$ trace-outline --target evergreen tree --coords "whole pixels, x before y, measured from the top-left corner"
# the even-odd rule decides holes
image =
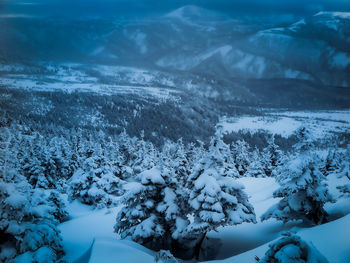
[[[135,139],[130,138],[124,130],[118,137],[119,147],[119,152],[121,155],[120,159],[122,162],[122,166],[121,164],[122,170],[122,178],[126,180],[133,177],[134,176],[134,172],[133,168],[134,166],[134,162],[137,157],[136,156],[135,143]]]
[[[333,173],[338,174],[340,173],[342,166],[342,158],[343,156],[334,148],[330,148],[332,149],[328,149],[328,152],[323,164],[323,167],[321,167],[321,170],[324,175],[327,176]]]
[[[30,145],[27,152],[24,155],[22,159],[20,160],[21,164],[21,172],[27,179],[30,184],[35,188],[42,188],[47,189],[55,187],[55,174],[50,173],[50,169],[53,164],[50,160],[46,151],[47,148],[45,143],[39,134],[36,134],[34,138],[30,141]]]
[[[134,241],[147,246],[152,247],[163,242],[163,236],[166,232],[164,216],[162,216],[162,212],[157,210],[157,207],[162,200],[162,192],[166,186],[166,182],[159,167],[153,167],[153,168],[145,171],[136,176],[137,182],[132,182],[126,185],[127,191],[123,198],[123,202],[125,205],[119,213],[116,220],[115,231],[120,234],[122,238],[130,237]]]
[[[133,149],[134,153],[134,159],[132,165],[133,171],[136,175],[137,174],[143,171],[151,168],[155,165],[154,161],[156,157],[156,151],[152,143],[148,142],[148,144],[144,139],[144,132],[142,131],[140,135],[141,140],[137,140]]]
[[[244,140],[238,140],[236,143],[232,144],[232,151],[234,163],[238,172],[239,172],[239,175],[244,176],[248,169],[250,163],[250,159],[249,146]]]
[[[264,168],[264,172],[267,176],[271,176],[277,167],[281,164],[282,152],[279,148],[275,143],[274,139],[274,135],[272,135],[268,138],[267,143],[268,141],[268,146],[264,149],[262,155],[263,155],[263,159],[262,160]]]
[[[346,194],[350,194],[350,144],[349,144],[343,157],[341,162],[339,171],[337,173],[338,178],[347,178],[349,183],[342,186],[338,186],[337,188],[343,193]]]
[[[211,140],[208,153],[199,163],[194,169],[188,181],[187,186],[190,192],[189,199],[189,203],[192,210],[193,222],[187,227],[191,238],[197,242],[194,248],[194,256],[198,259],[200,252],[201,245],[205,237],[207,232],[217,229],[220,226],[239,224],[245,222],[255,222],[255,218],[254,209],[248,201],[248,196],[243,192],[244,187],[235,180],[237,173],[231,166],[232,163],[229,156],[229,148],[220,138],[216,137]]]
[[[310,221],[316,224],[322,223],[326,221],[327,213],[324,209],[324,204],[327,202],[332,201],[332,198],[328,192],[328,188],[326,180],[320,169],[320,164],[321,162],[317,155],[312,152],[312,140],[306,130],[302,129],[301,128],[299,136],[300,140],[295,147],[299,151],[294,154],[289,161],[282,166],[278,178],[281,187],[274,192],[274,197],[282,198],[279,203],[272,207],[262,216],[262,221],[272,217],[280,220],[287,221],[295,219],[301,219]]]
[[[266,176],[263,164],[261,155],[258,149],[257,148],[252,152],[251,156],[251,160],[246,173],[247,176],[256,177],[264,177]]]
[[[57,228],[58,221],[55,215],[57,208],[54,204],[47,200],[43,189],[34,189],[27,183],[26,179],[12,170],[1,176],[0,181],[0,216],[0,262],[44,262],[55,262],[62,258],[64,254],[62,246],[62,242],[59,231]]]
[[[135,241],[148,247],[156,249],[159,248],[171,250],[175,253],[179,250],[183,248],[184,238],[186,235],[186,228],[189,223],[187,216],[188,212],[188,203],[186,197],[186,191],[179,182],[175,172],[176,170],[175,166],[171,166],[164,161],[159,161],[160,164],[142,172],[136,176],[136,182],[129,182],[126,186],[127,191],[123,198],[124,207],[117,216],[117,223],[115,226],[115,231],[120,234],[122,238],[129,236]]]
[[[117,204],[118,198],[123,192],[123,181],[114,174],[111,165],[105,157],[100,145],[97,143],[94,147],[94,151],[89,158],[84,161],[82,168],[77,170],[69,181],[70,190],[70,194],[73,199],[78,198],[81,202],[98,207],[109,207]]]

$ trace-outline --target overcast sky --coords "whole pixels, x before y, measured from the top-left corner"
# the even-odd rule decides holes
[[[299,14],[312,13],[320,11],[350,11],[350,0],[0,0],[0,13],[4,14],[9,13],[13,13],[33,15],[73,15],[77,16],[86,14],[91,15],[145,15],[149,15],[166,12],[185,5],[195,5],[224,12],[232,16],[239,14],[260,14],[283,13]]]

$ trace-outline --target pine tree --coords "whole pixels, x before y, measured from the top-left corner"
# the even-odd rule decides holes
[[[236,170],[232,170],[229,152],[229,148],[220,138],[216,137],[211,140],[208,153],[199,163],[194,169],[188,181],[187,188],[190,189],[189,202],[192,210],[193,222],[188,227],[189,234],[197,243],[194,248],[194,256],[198,259],[200,252],[201,245],[208,231],[214,230],[221,226],[239,224],[245,222],[255,222],[255,218],[254,209],[248,201],[248,196],[243,192],[244,187],[235,180]]]
[[[78,199],[82,202],[99,208],[112,206],[117,204],[118,198],[123,192],[123,181],[113,173],[113,169],[104,154],[99,144],[95,144],[93,153],[84,162],[82,168],[77,170],[69,181],[70,190],[70,194],[73,199]]]
[[[181,139],[180,139],[175,143],[168,141],[164,144],[162,151],[160,154],[162,160],[161,161],[162,165],[171,171],[173,178],[177,178],[178,183],[183,187],[185,187],[185,183],[189,176],[191,171],[191,166],[190,161],[188,158],[188,153]]]
[[[134,172],[133,168],[134,166],[134,162],[137,157],[136,155],[135,144],[135,137],[134,139],[130,138],[124,130],[118,137],[119,149],[118,147],[119,152],[121,155],[120,160],[122,160],[122,178],[126,180],[133,177],[135,173]]]
[[[167,249],[175,252],[182,248],[183,241],[186,234],[186,228],[190,222],[187,217],[188,211],[188,203],[186,197],[187,192],[183,187],[178,179],[179,174],[175,173],[180,169],[176,165],[180,163],[174,162],[170,162],[169,158],[165,157],[165,152],[163,151],[161,160],[155,162],[159,163],[152,168],[139,173],[136,177],[136,182],[129,182],[126,186],[127,191],[123,198],[124,207],[117,216],[117,223],[115,226],[115,231],[120,234],[122,238],[129,236],[135,241],[148,247]]]
[[[256,177],[264,177],[266,176],[263,164],[261,155],[258,149],[256,149],[252,152],[251,156],[251,160],[246,173],[247,176]]]
[[[163,177],[165,179],[166,185],[162,190],[161,195],[162,199],[157,207],[157,211],[161,212],[161,213],[164,218],[166,232],[170,233],[170,236],[165,238],[168,243],[162,248],[169,249],[175,253],[181,250],[189,249],[186,245],[186,238],[187,234],[186,229],[189,224],[188,215],[190,208],[188,202],[188,197],[189,191],[185,186],[188,174],[189,173],[183,151],[183,145],[180,144],[175,147],[174,157],[172,162],[168,164],[169,159],[161,160],[159,165],[162,171]]]
[[[272,135],[268,138],[267,143],[268,141],[268,146],[264,149],[262,153],[263,157],[262,161],[264,166],[264,171],[266,175],[267,176],[271,176],[277,167],[281,164],[282,152],[279,148],[275,143],[274,139],[274,135]]]
[[[28,150],[20,161],[21,163],[21,172],[27,179],[30,184],[35,188],[42,188],[47,189],[55,187],[55,178],[51,178],[51,174],[48,174],[49,167],[53,164],[46,160],[51,160],[47,156],[46,152],[47,146],[41,138],[39,134],[36,134],[34,138],[30,142],[30,146],[28,146]]]
[[[166,182],[160,170],[157,166],[138,174],[136,182],[132,182],[126,185],[127,191],[123,198],[123,202],[125,205],[117,216],[115,231],[120,234],[123,239],[129,236],[136,242],[147,246],[152,247],[163,242],[163,236],[166,232],[164,217],[161,212],[157,210],[157,207],[162,200],[162,192],[165,188]]]
[[[340,153],[334,148],[332,148],[328,150],[327,156],[324,161],[323,166],[322,168],[321,166],[321,170],[324,175],[327,176],[333,173],[337,174],[341,171],[342,165],[342,157]]]
[[[141,140],[137,140],[133,149],[134,153],[134,159],[132,165],[133,171],[136,175],[137,174],[143,171],[151,168],[155,165],[154,161],[156,156],[156,151],[152,143],[144,141],[144,132],[142,131],[140,135]]]
[[[298,150],[291,158],[288,162],[283,165],[280,170],[278,179],[281,187],[274,192],[274,197],[282,198],[279,203],[272,207],[262,216],[262,221],[272,217],[280,220],[287,221],[297,219],[301,219],[318,224],[322,223],[326,221],[327,213],[324,209],[324,204],[333,200],[328,191],[328,187],[324,176],[320,170],[320,166],[321,162],[317,155],[312,152],[312,140],[306,130],[302,129],[299,135],[300,140],[296,145],[295,149]]]
[[[339,171],[337,171],[337,177],[340,178],[347,178],[349,183],[342,186],[339,186],[337,187],[340,191],[341,192],[345,194],[350,194],[350,144],[349,144],[343,157],[341,162]]]
[[[248,169],[250,161],[249,145],[243,140],[238,140],[236,143],[232,144],[232,152],[235,165],[237,170],[241,176],[244,176]]]
[[[54,217],[57,207],[52,203],[47,200],[43,189],[34,189],[29,185],[24,177],[16,173],[17,172],[13,170],[1,175],[0,182],[0,217],[0,262],[42,262],[44,258],[46,262],[55,262],[62,258],[64,254],[59,230],[57,228],[58,220]]]

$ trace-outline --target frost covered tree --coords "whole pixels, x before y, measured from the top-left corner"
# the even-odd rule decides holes
[[[134,241],[154,249],[165,249],[175,251],[181,249],[189,221],[187,217],[188,209],[188,203],[186,197],[186,191],[179,181],[176,172],[176,166],[177,162],[174,162],[172,167],[165,159],[158,162],[159,164],[150,169],[143,171],[136,176],[136,181],[125,184],[126,193],[123,197],[123,202],[125,206],[119,213],[117,217],[117,222],[115,226],[115,231],[120,234],[122,238],[130,236]]]
[[[133,177],[135,173],[134,169],[135,161],[138,157],[137,154],[136,145],[137,141],[136,138],[130,138],[127,134],[125,130],[118,136],[118,143],[119,145],[118,150],[120,154],[119,160],[121,161],[121,166],[120,164],[121,170],[122,178],[126,180]],[[136,169],[138,173],[139,171],[140,173],[140,169]]]
[[[39,187],[47,189],[49,188],[53,188],[55,184],[54,179],[49,176],[46,172],[44,163],[43,161],[46,157],[44,152],[46,148],[46,144],[41,144],[42,140],[37,133],[31,142],[27,152],[25,153],[20,161],[21,163],[21,173],[24,174],[30,184],[35,188],[39,188]]]
[[[276,168],[281,164],[282,152],[279,148],[279,146],[275,144],[274,137],[274,135],[271,135],[267,140],[268,144],[266,148],[265,147],[262,153],[262,160],[264,171],[266,175],[267,176],[271,176]]]
[[[127,191],[123,198],[123,202],[125,205],[117,216],[117,222],[115,226],[115,231],[120,234],[122,238],[130,237],[134,241],[147,246],[152,247],[163,242],[163,236],[166,232],[165,221],[161,211],[156,208],[162,200],[162,191],[165,189],[166,183],[165,179],[158,167],[153,167],[153,168],[145,171],[139,174],[136,179],[136,182],[132,182],[126,185]]]
[[[27,151],[22,154],[22,158],[19,160],[20,164],[20,171],[25,175],[29,182],[34,188],[55,189],[64,190],[65,182],[69,175],[69,163],[68,165],[69,156],[63,155],[63,150],[64,144],[60,138],[53,138],[48,145],[40,134],[35,134],[33,138],[29,140],[30,147],[26,147]]]
[[[86,204],[92,205],[96,207],[109,207],[117,204],[118,198],[123,192],[122,186],[124,182],[117,175],[113,173],[113,169],[110,164],[99,144],[96,144],[94,151],[83,163],[82,168],[77,170],[69,181],[70,194],[73,199],[77,199]]]
[[[278,179],[281,187],[273,193],[274,197],[283,198],[276,205],[272,207],[262,216],[262,220],[265,220],[269,218],[275,218],[279,220],[287,221],[297,219],[301,219],[310,221],[316,224],[320,224],[326,221],[327,213],[324,208],[325,203],[333,200],[328,191],[328,186],[325,178],[320,169],[321,161],[317,155],[312,152],[311,143],[311,139],[305,130],[301,130],[302,136],[296,147],[299,151],[291,157],[289,161],[284,164],[280,169]]]
[[[185,147],[181,138],[175,143],[167,141],[164,145],[161,153],[160,153],[162,161],[162,165],[168,169],[172,174],[171,176],[176,179],[179,184],[183,187],[185,187],[186,180],[187,180],[191,172],[191,164],[189,158],[188,152]]]
[[[338,186],[337,188],[343,193],[346,194],[350,194],[350,149],[350,145],[348,145],[345,153],[342,159],[341,163],[340,168],[337,172],[337,177],[340,178],[347,178],[349,181],[347,182],[349,183],[342,186]]]
[[[259,263],[289,263],[293,262],[308,263],[328,263],[328,261],[313,245],[303,241],[299,236],[288,233],[286,235],[270,245],[269,244],[269,249],[261,260],[259,260]]]
[[[266,176],[262,159],[261,155],[258,149],[256,149],[252,152],[251,156],[251,160],[246,173],[247,176],[256,177],[264,177]]]
[[[44,189],[32,189],[23,176],[19,175],[14,171],[10,171],[6,174],[2,174],[0,181],[0,250],[0,262],[55,262],[62,258],[64,254],[59,230],[57,228],[58,221],[56,217],[58,210],[63,211],[63,209],[56,206],[53,202],[49,200],[48,196]]]
[[[337,174],[341,171],[342,165],[342,161],[343,157],[341,153],[335,148],[331,148],[330,150],[329,148],[327,155],[321,168],[322,171],[325,176],[327,176],[333,173]]]
[[[231,167],[232,162],[229,157],[229,148],[219,137],[215,137],[211,141],[207,155],[202,158],[199,163],[194,169],[188,181],[187,186],[190,192],[189,197],[189,202],[191,209],[191,214],[193,217],[193,221],[188,227],[189,237],[196,243],[194,247],[194,256],[198,259],[202,243],[206,236],[207,232],[217,229],[220,226],[233,225],[245,222],[255,222],[255,215],[253,207],[249,202],[243,186],[234,179],[237,175],[237,171]]]
[[[246,173],[250,163],[250,159],[249,146],[244,140],[238,140],[236,143],[232,144],[232,152],[234,163],[238,172],[242,177]]]

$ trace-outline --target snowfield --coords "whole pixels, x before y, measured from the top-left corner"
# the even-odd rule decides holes
[[[326,224],[303,230],[297,231],[297,234],[303,239],[314,245],[327,259],[331,263],[345,263],[350,261],[350,249],[348,243],[350,232],[349,226],[350,222],[350,214],[344,217]],[[230,263],[256,263],[255,256],[262,258],[268,249],[270,242],[268,243],[246,252],[224,260],[209,261],[213,263],[221,263],[225,262]]]
[[[259,117],[255,116],[247,116],[236,118],[224,118],[219,122],[218,127],[221,126],[224,133],[237,132],[241,131],[254,133],[260,130],[266,131],[273,134],[278,134],[284,137],[290,137],[299,127],[303,125],[309,129],[315,139],[320,139],[336,133],[350,132],[350,110],[345,110],[343,111],[306,111],[284,112],[279,112],[269,113],[268,115]]]
[[[110,66],[102,65],[92,67],[87,69],[85,65],[77,64],[48,65],[44,64],[42,68],[35,68],[16,65],[6,65],[0,64],[0,72],[2,76],[0,79],[0,84],[9,88],[16,89],[43,91],[62,91],[67,93],[78,92],[88,92],[106,95],[126,95],[141,96],[147,98],[155,98],[161,101],[173,100],[174,101],[178,100],[178,90],[173,89],[175,84],[172,79],[157,72],[149,71],[131,67]],[[87,70],[94,71],[97,76],[91,76],[85,72]],[[106,84],[106,78],[108,83]]]
[[[348,197],[341,197],[336,187],[344,184],[345,178],[340,179],[330,174],[329,179],[330,192],[336,198],[337,202],[326,206],[328,213],[338,217],[340,212],[342,217],[326,224],[309,228],[298,221],[291,222],[284,224],[280,221],[273,219],[261,222],[260,217],[268,208],[277,203],[279,199],[273,198],[272,194],[279,186],[274,178],[259,178],[247,177],[238,179],[245,187],[251,203],[254,207],[257,218],[257,224],[249,223],[244,223],[236,226],[222,227],[216,232],[210,232],[207,236],[221,246],[215,255],[206,255],[214,257],[218,260],[207,262],[256,263],[255,256],[262,258],[268,249],[268,245],[278,239],[284,231],[293,231],[303,239],[312,244],[327,258],[330,263],[346,263],[350,261],[350,247],[347,240],[350,235],[350,214],[350,201]],[[115,224],[116,216],[121,207],[109,209],[94,210],[75,201],[68,206],[73,219],[61,224],[59,228],[63,237],[63,242],[67,260],[72,263],[113,262],[118,258],[118,262],[137,263],[141,262],[148,263],[154,262],[155,252],[148,249],[130,240],[120,240],[119,236],[115,233],[113,228]]]

